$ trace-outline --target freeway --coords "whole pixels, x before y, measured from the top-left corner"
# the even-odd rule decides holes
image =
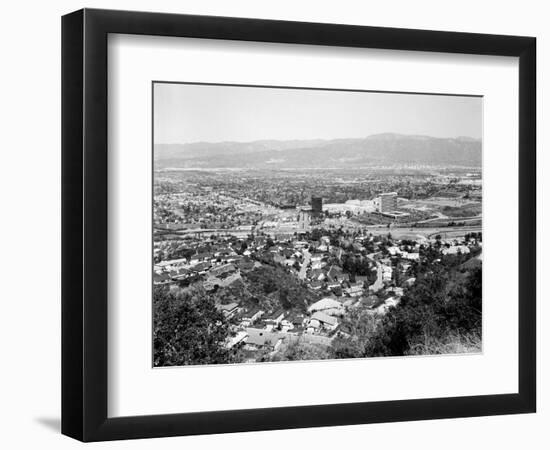
[[[471,227],[449,227],[441,228],[433,232],[426,237],[432,238],[439,234],[442,238],[451,237],[446,235],[451,234],[464,234],[474,232],[482,232],[482,226],[473,226]]]
[[[221,234],[241,236],[241,235],[246,236],[252,233],[253,229],[249,230],[245,229],[227,229],[213,228],[209,229],[203,228],[173,230],[157,227],[155,227],[156,230],[166,232],[166,234],[186,236],[187,235],[194,235],[217,234]]]
[[[368,228],[368,232],[378,235],[385,235],[389,233],[396,239],[429,239],[434,237],[439,234],[444,238],[450,235],[458,236],[473,232],[482,232],[482,225],[477,226],[468,226],[446,227],[435,227],[431,228],[423,227],[397,227],[387,228],[387,226],[374,228]]]

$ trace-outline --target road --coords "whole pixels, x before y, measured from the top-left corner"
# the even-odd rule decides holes
[[[432,228],[420,227],[395,227],[389,228],[385,227],[375,228],[369,228],[368,231],[376,235],[387,235],[389,232],[395,239],[411,239],[432,238],[439,234],[443,237],[448,234],[452,234],[456,236],[462,235],[471,232],[482,232],[482,226],[461,226],[459,227],[436,227]]]
[[[311,257],[311,253],[306,249],[304,249],[303,252],[304,256],[304,260],[298,276],[300,280],[304,280],[306,277],[307,269],[309,266],[310,261]]]
[[[374,292],[376,292],[382,288],[383,286],[383,273],[381,265],[377,261],[377,278],[376,280],[371,287],[373,288]]]

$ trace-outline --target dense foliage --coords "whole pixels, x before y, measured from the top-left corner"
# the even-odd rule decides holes
[[[285,346],[273,355],[270,355],[264,360],[273,362],[280,361],[295,361],[328,359],[330,357],[330,353],[325,347],[305,342],[298,341]]]
[[[403,298],[398,308],[391,309],[381,322],[379,329],[370,345],[370,356],[401,355],[409,353],[418,345],[430,341],[447,341],[450,334],[460,336],[473,334],[481,336],[481,269],[477,268],[468,273],[463,274],[459,272],[448,271],[441,265],[433,270],[420,276],[415,285]]]
[[[153,297],[154,331],[153,329],[154,361],[154,366],[174,366],[194,364],[211,364],[232,362],[233,352],[225,348],[224,343],[231,333],[227,322],[221,312],[216,309],[213,299],[200,288],[193,288],[179,291],[175,294],[165,287],[154,287]]]
[[[307,308],[307,306],[317,300],[317,296],[307,289],[305,285],[292,274],[278,266],[273,266],[266,265],[257,268],[245,275],[249,292],[257,299],[261,307],[266,311],[281,308],[288,310],[293,309],[304,312]]]
[[[438,345],[451,347],[454,341],[466,347],[479,349],[481,340],[482,287],[481,266],[474,266],[467,269],[463,263],[464,258],[459,255],[429,260],[425,263],[416,265],[415,270],[416,283],[406,291],[398,307],[390,308],[386,315],[380,320],[369,319],[368,312],[359,309],[342,323],[342,331],[350,335],[336,339],[333,344],[334,357],[339,358],[378,356],[394,356],[423,353],[446,353],[444,349],[438,349]]]

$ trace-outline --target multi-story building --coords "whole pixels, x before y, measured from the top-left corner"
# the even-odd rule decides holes
[[[323,201],[322,197],[318,197],[312,196],[311,201],[311,205],[312,211],[314,215],[319,215],[322,213],[323,205]]]
[[[397,210],[397,192],[391,192],[389,193],[382,193],[377,199],[377,211],[381,213],[389,212]]]

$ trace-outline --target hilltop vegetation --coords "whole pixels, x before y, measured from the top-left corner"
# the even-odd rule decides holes
[[[213,294],[213,298],[221,304],[226,304],[234,302],[239,303],[249,308],[257,306],[266,312],[281,309],[305,312],[308,305],[318,300],[318,296],[313,293],[293,275],[279,266],[265,264],[243,275],[242,282],[233,284],[226,288],[219,290]]]
[[[229,326],[222,313],[216,309],[214,299],[201,288],[195,287],[175,293],[165,287],[155,286],[153,293],[153,325],[154,366],[175,366],[195,364],[215,364],[232,362],[235,354],[224,346],[224,342],[231,334]]]
[[[480,266],[464,266],[465,257],[460,255],[436,258],[436,252],[423,263],[413,268],[416,279],[415,284],[405,292],[398,307],[390,308],[387,314],[378,320],[369,317],[366,311],[357,311],[344,322],[343,330],[351,336],[347,338],[338,338],[333,345],[334,357],[339,358],[385,356],[399,356],[411,354],[437,354],[481,350],[482,279]]]

